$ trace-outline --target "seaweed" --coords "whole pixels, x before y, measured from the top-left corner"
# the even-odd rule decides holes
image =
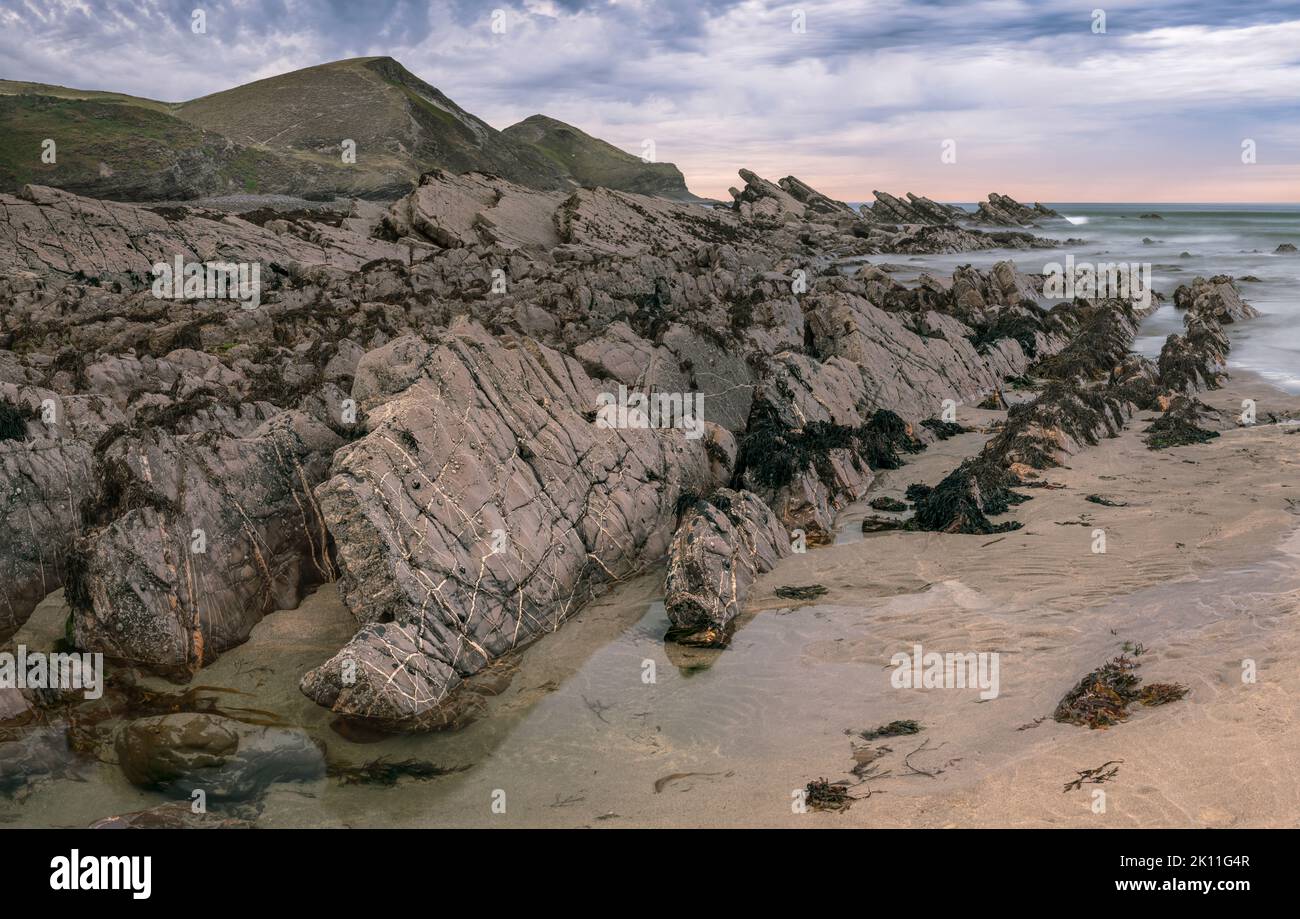
[[[921,420],[921,425],[930,430],[941,440],[946,440],[959,434],[968,433],[971,429],[954,422],[943,421],[935,418]]]
[[[1196,400],[1183,397],[1176,397],[1167,411],[1143,431],[1147,436],[1145,442],[1150,450],[1160,450],[1172,447],[1203,443],[1219,437],[1219,432],[1199,427],[1200,411],[1204,406]]]
[[[10,440],[22,440],[27,438],[27,422],[36,419],[37,413],[25,405],[14,405],[6,400],[0,399],[0,442]]]
[[[1190,690],[1181,684],[1161,682],[1144,685],[1139,693],[1137,701],[1146,706],[1157,706],[1180,700],[1185,697]]]
[[[1150,706],[1158,706],[1184,698],[1190,690],[1181,684],[1160,682],[1140,686],[1141,680],[1134,672],[1140,664],[1125,654],[1121,654],[1084,677],[1062,698],[1053,715],[1056,722],[1086,725],[1093,729],[1110,727],[1127,719],[1129,706],[1136,702]],[[1135,657],[1146,652],[1142,645],[1133,646],[1125,643],[1125,651],[1131,650]]]
[[[1037,335],[1042,327],[1042,318],[1047,312],[1035,306],[1038,312],[1003,310],[998,313],[993,322],[978,330],[976,334],[967,337],[981,354],[987,354],[988,350],[1003,339],[1013,339],[1019,343],[1023,352],[1032,359],[1037,355]]]
[[[832,783],[823,777],[808,783],[805,790],[807,804],[815,810],[822,811],[842,812],[848,809],[856,798],[849,794],[844,784],[840,783]]]
[[[874,498],[870,503],[870,507],[876,510],[891,512],[902,512],[907,510],[908,506],[907,504],[897,499],[885,496]]]
[[[471,766],[442,767],[427,761],[412,759],[393,761],[382,757],[358,766],[329,763],[327,767],[327,775],[338,779],[341,785],[355,785],[359,784],[392,787],[403,777],[424,781],[464,771]]]
[[[1118,764],[1123,764],[1122,760],[1109,761],[1098,767],[1077,771],[1077,777],[1064,785],[1063,793],[1067,793],[1072,790],[1080,790],[1084,784],[1101,784],[1113,778],[1118,773]]]
[[[911,483],[907,488],[905,492],[905,496],[908,501],[916,502],[925,498],[931,494],[933,490],[931,487],[922,483]]]
[[[883,737],[891,737],[915,735],[924,728],[915,720],[896,720],[872,730],[866,730],[858,732],[863,739],[874,740]]]
[[[1053,713],[1054,720],[1061,723],[1085,724],[1093,729],[1109,727],[1127,719],[1127,706],[1137,699],[1140,680],[1133,672],[1138,665],[1126,655],[1120,655],[1083,677],[1062,699]]]
[[[984,535],[1011,531],[1022,527],[1018,521],[994,525],[986,515],[1003,513],[1012,505],[1029,499],[1011,490],[1010,485],[1016,484],[1011,475],[990,462],[982,455],[974,459],[965,461],[933,488],[923,493],[915,486],[909,487],[908,495],[915,503],[915,514],[908,522],[908,528],[925,531]]]
[[[801,428],[791,428],[781,420],[775,407],[764,400],[754,403],[746,433],[741,442],[735,477],[736,487],[743,487],[745,475],[749,475],[758,486],[775,491],[790,485],[798,476],[813,468],[828,485],[835,480],[829,454],[835,450],[846,450],[872,470],[901,468],[902,462],[899,451],[914,453],[924,449],[924,444],[913,436],[905,422],[892,411],[879,408],[865,424],[856,427],[825,421],[810,422]]]
[[[791,586],[787,585],[776,588],[774,592],[778,598],[795,600],[812,600],[827,593],[828,589],[819,583],[805,586]]]

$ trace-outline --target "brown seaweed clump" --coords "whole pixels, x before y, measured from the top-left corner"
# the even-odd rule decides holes
[[[1134,672],[1139,665],[1133,658],[1121,654],[1084,677],[1062,698],[1053,715],[1055,722],[1088,725],[1091,729],[1104,728],[1120,723],[1128,718],[1128,707],[1137,701],[1145,705],[1160,705],[1181,699],[1190,691],[1187,687],[1174,683],[1152,683],[1142,688],[1140,679]]]
[[[823,777],[808,783],[806,787],[806,803],[815,810],[822,811],[843,812],[850,807],[855,798],[849,794],[846,787],[840,783],[832,783]]]
[[[776,596],[785,599],[805,601],[815,599],[827,593],[829,589],[819,583],[805,586],[792,586],[788,585],[777,587],[774,592]]]
[[[916,720],[896,720],[872,730],[861,731],[860,736],[867,740],[875,740],[882,737],[890,737],[914,735],[921,731],[922,727]]]
[[[442,767],[430,762],[412,759],[397,761],[381,758],[356,766],[331,763],[327,765],[327,775],[339,779],[340,784],[347,785],[361,784],[390,787],[396,785],[399,779],[405,777],[423,781],[467,770],[470,766]]]
[[[1061,723],[1086,724],[1092,729],[1109,727],[1127,719],[1127,706],[1137,699],[1140,680],[1134,672],[1138,664],[1126,655],[1119,655],[1099,668],[1089,673],[1072,688],[1059,703],[1054,713],[1054,720]]]

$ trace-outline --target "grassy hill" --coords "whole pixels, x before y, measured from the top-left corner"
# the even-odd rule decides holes
[[[643,164],[639,158],[555,120],[539,115],[499,132],[387,56],[338,61],[261,80],[186,102],[169,103],[117,93],[77,90],[55,85],[0,80],[0,191],[13,191],[25,183],[45,184],[96,197],[120,200],[163,200],[250,193],[324,197],[339,195],[394,198],[406,192],[424,171],[437,167],[455,172],[484,171],[542,190],[595,185],[678,198],[691,198],[679,171],[669,164]],[[41,163],[42,142],[49,137],[57,143],[57,163]],[[356,142],[356,164],[343,163],[341,144],[347,139]]]
[[[45,184],[96,197],[123,200],[164,200],[239,193],[298,193],[349,184],[352,177],[339,168],[314,165],[255,148],[238,145],[155,108],[125,102],[28,94],[0,96],[0,190],[12,191],[27,183]],[[47,165],[41,159],[43,141],[48,138],[56,142],[56,163]]]
[[[505,135],[522,143],[532,145],[567,172],[579,184],[585,187],[601,186],[621,190],[678,199],[695,199],[687,187],[682,173],[671,163],[645,163],[640,158],[558,120],[537,114],[505,129]]]

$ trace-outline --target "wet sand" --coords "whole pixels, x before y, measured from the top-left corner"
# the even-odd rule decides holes
[[[1028,490],[1034,499],[1010,511],[1024,529],[993,536],[885,533],[853,538],[863,507],[842,514],[846,542],[788,558],[760,580],[728,650],[702,653],[665,645],[661,569],[620,586],[482,681],[484,714],[462,730],[357,743],[330,729],[331,715],[297,692],[297,678],[345,642],[354,625],[330,586],[260,623],[250,641],[207,668],[195,682],[246,691],[229,703],[269,709],[321,740],[336,761],[418,758],[466,770],[427,782],[405,781],[390,789],[336,784],[278,785],[262,803],[259,826],[1293,826],[1300,823],[1300,734],[1295,725],[1300,679],[1300,427],[1268,424],[1228,431],[1211,443],[1152,453],[1141,442],[1142,412],[1123,435],[1079,454],[1043,478],[1063,488]],[[1104,731],[1052,722],[1050,715],[1061,696],[1083,675],[1119,652],[1126,642],[1145,645],[1139,673],[1146,681],[1177,681],[1191,688],[1186,699],[1157,708],[1134,707],[1131,720]],[[83,825],[99,817],[161,804],[163,796],[129,787],[111,763],[92,765],[85,781],[43,782],[17,803],[0,799],[0,821],[9,825]],[[977,689],[895,689],[889,658],[919,643],[929,652],[999,652],[1000,694],[983,702]],[[900,496],[910,481],[934,483],[962,458],[976,451],[985,435],[973,432],[933,446],[902,469],[883,473],[869,497]],[[878,751],[878,777],[850,789],[859,799],[843,813],[795,813],[793,793],[815,778],[853,781],[854,750]],[[1257,399],[1259,412],[1300,412],[1300,400],[1240,374],[1203,401],[1235,413],[1246,396]],[[66,613],[58,596],[48,598],[25,631],[29,645],[57,635]],[[922,733],[868,742],[848,734],[899,719],[920,721]],[[1122,759],[1110,782],[1062,793],[1078,771]],[[815,584],[829,588],[816,602],[793,604],[774,595],[777,586]],[[963,409],[962,423],[986,424],[999,413]],[[1241,681],[1245,659],[1256,662],[1257,682]],[[1094,492],[1125,506],[1108,508],[1084,500]],[[1096,527],[1106,533],[1106,553],[1092,552]],[[1105,791],[1105,811],[1094,812],[1097,789]]]

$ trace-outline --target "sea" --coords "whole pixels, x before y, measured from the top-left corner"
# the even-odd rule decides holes
[[[1134,347],[1138,352],[1155,358],[1168,334],[1182,330],[1182,314],[1172,307],[1173,290],[1198,276],[1233,275],[1245,300],[1264,314],[1259,318],[1227,327],[1232,344],[1228,367],[1253,371],[1287,392],[1300,392],[1300,253],[1275,253],[1280,244],[1300,245],[1300,204],[1048,203],[1065,218],[1046,220],[1033,233],[1050,238],[1084,240],[1055,250],[998,250],[892,259],[904,263],[916,261],[918,269],[941,274],[966,263],[981,268],[1010,258],[1022,272],[1042,272],[1048,263],[1064,263],[1068,254],[1077,262],[1151,263],[1153,288],[1168,298],[1144,323]],[[960,205],[974,212],[973,203]]]

